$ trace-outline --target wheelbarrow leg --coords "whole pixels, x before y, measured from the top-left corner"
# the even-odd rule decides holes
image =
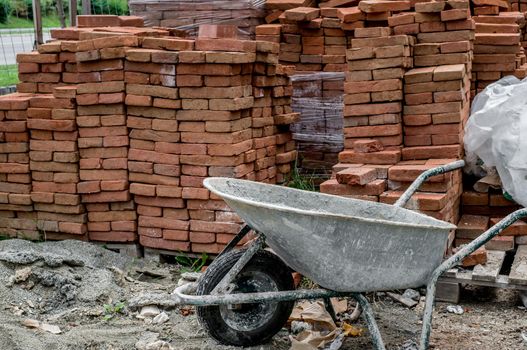
[[[338,321],[336,313],[333,306],[330,298],[324,298],[324,304],[327,311],[335,323],[339,322]]]
[[[218,295],[224,293],[228,290],[229,286],[236,277],[242,270],[252,258],[264,245],[264,236],[260,234],[249,246],[245,252],[218,284],[210,293],[212,295]]]
[[[445,261],[437,268],[433,272],[427,287],[426,303],[423,318],[423,324],[419,350],[427,350],[429,346],[429,340],[431,332],[433,310],[435,301],[436,285],[439,278],[442,274],[461,262],[462,260],[475,251],[512,224],[523,217],[527,217],[527,207],[516,211],[506,217],[468,244],[462,248],[455,254]]]
[[[251,231],[251,227],[248,225],[244,225],[241,229],[236,235],[220,253],[216,258],[216,259],[221,256],[235,248],[247,234]]]
[[[377,325],[373,311],[367,299],[361,294],[357,293],[353,293],[352,296],[360,305],[362,309],[362,314],[367,324],[368,329],[370,333],[375,350],[386,350],[385,346],[382,339],[382,336]]]

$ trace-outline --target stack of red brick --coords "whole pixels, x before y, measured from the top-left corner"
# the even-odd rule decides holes
[[[462,156],[462,131],[469,112],[470,63],[474,23],[469,19],[468,2],[436,3],[416,3],[416,12],[393,14],[391,12],[409,9],[409,4],[405,2],[375,2],[361,1],[357,10],[349,11],[348,24],[360,23],[359,28],[355,29],[351,47],[347,54],[350,70],[347,76],[344,117],[345,150],[340,154],[340,163],[335,168],[335,178],[323,184],[321,190],[328,193],[349,195],[392,204],[421,172],[432,167],[446,163]],[[461,172],[457,171],[448,175],[428,181],[409,203],[409,207],[441,219],[453,222],[458,221],[461,190]],[[372,27],[387,20],[388,26]]]
[[[12,236],[16,236],[31,239],[40,239],[39,233],[37,229],[36,214],[33,210],[33,203],[31,199],[31,174],[29,166],[29,136],[27,124],[28,109],[31,95],[27,94],[16,93],[11,95],[0,96],[0,231]]]
[[[75,89],[68,87],[60,87],[55,89],[53,94],[36,94],[31,98],[28,113],[27,125],[30,132],[30,167],[32,179],[31,183],[32,187],[31,198],[34,204],[34,209],[37,215],[36,220],[38,227],[45,235],[47,239],[63,238],[70,235],[83,240],[87,231],[85,207],[81,203],[81,197],[77,189],[79,178],[78,130],[76,120]]]
[[[287,10],[279,16],[280,24],[273,24],[263,25],[256,28],[257,40],[265,40],[280,43],[280,63],[294,65],[297,71],[323,71],[330,72],[345,71],[346,67],[345,60],[345,52],[348,44],[346,35],[342,28],[335,9],[321,9],[305,7],[301,7]]]
[[[347,55],[349,70],[345,84],[344,109],[344,151],[340,153],[339,161],[345,163],[396,164],[401,158],[400,146],[403,142],[401,117],[403,94],[403,77],[406,69],[412,67],[412,60],[410,47],[413,43],[413,38],[406,35],[391,35],[390,28],[385,27],[356,28],[355,33],[356,39],[352,39],[352,46]],[[364,139],[370,142],[375,141],[375,149],[369,148],[369,153],[363,153],[359,149]],[[354,144],[359,141],[358,145]]]
[[[129,139],[126,124],[126,113],[124,105],[125,92],[124,75],[124,57],[127,49],[138,45],[138,38],[134,36],[122,36],[80,41],[76,43],[75,52],[77,70],[82,73],[101,77],[100,81],[86,83],[77,85],[76,94],[77,111],[76,120],[79,130],[78,144],[80,157],[79,182],[77,188],[88,213],[88,230],[90,240],[126,242],[134,241],[136,237],[136,215],[129,191],[127,163]]]
[[[6,103],[2,116],[14,114],[25,120],[18,125],[20,130],[30,128],[31,138],[25,133],[25,158],[18,159],[17,169],[26,171],[28,210],[36,209],[35,224],[55,238],[87,235],[90,240],[109,242],[131,242],[138,238],[145,247],[185,251],[217,253],[238,231],[241,221],[223,202],[203,187],[202,182],[207,176],[226,176],[279,184],[286,180],[296,159],[295,145],[288,126],[299,118],[291,109],[292,86],[284,68],[278,64],[279,44],[239,40],[233,27],[208,27],[202,29],[202,36],[195,40],[173,37],[159,37],[159,30],[146,38],[128,34],[116,35],[96,30],[76,31],[83,40],[54,42],[40,46],[41,53],[21,54],[19,60],[35,65],[39,72],[45,64],[54,64],[53,82],[38,74],[31,82],[23,81],[20,87],[37,94],[28,95],[26,104]],[[78,74],[73,85],[66,88],[65,73]],[[21,165],[28,156],[27,144],[31,142],[31,167]],[[41,86],[55,94],[38,94]],[[17,213],[5,213],[17,220]],[[22,109],[18,116],[14,108]]]
[[[474,93],[478,93],[491,83],[507,75],[514,75],[519,78],[523,78],[527,76],[527,68],[525,52],[522,43],[523,37],[522,32],[525,25],[525,14],[517,12],[502,12],[498,15],[488,14],[473,17],[476,22],[476,32],[474,45],[473,84]],[[480,7],[476,7],[475,11],[479,9]],[[495,6],[496,10],[500,7]]]

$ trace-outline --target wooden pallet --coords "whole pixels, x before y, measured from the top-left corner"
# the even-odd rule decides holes
[[[201,258],[202,255],[197,253],[193,253],[177,251],[164,250],[160,249],[148,248],[144,247],[144,256],[145,260],[149,260],[161,263],[169,262],[174,259],[169,258],[171,257],[180,256],[185,256],[191,258]],[[206,254],[212,258],[217,254]]]
[[[119,253],[120,254],[136,258],[139,258],[143,256],[142,248],[139,244],[129,243],[130,244],[122,243],[111,243],[94,242],[94,243],[101,245],[105,248]]]
[[[527,245],[520,245],[515,253],[511,265],[510,260],[507,264],[506,253],[502,251],[497,251],[487,250],[488,260],[485,265],[478,265],[472,270],[467,270],[458,268],[454,268],[444,273],[440,279],[437,287],[438,291],[438,300],[457,303],[459,301],[460,285],[464,284],[508,289],[527,290]]]

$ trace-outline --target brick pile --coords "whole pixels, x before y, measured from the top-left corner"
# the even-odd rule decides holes
[[[149,47],[161,48],[169,43],[182,49],[193,49],[193,42],[187,40],[145,39],[142,46],[148,48],[128,50],[126,54],[126,70],[125,74],[126,90],[127,123],[130,139],[130,148],[128,159],[130,190],[137,205],[138,221],[138,233],[142,242],[147,241],[155,247],[152,242],[162,237],[168,241],[162,247],[174,250],[188,250],[188,223],[180,223],[178,219],[187,219],[189,215],[184,211],[185,204],[181,197],[182,191],[180,184],[181,169],[179,161],[181,152],[180,135],[176,118],[176,109],[181,109],[181,103],[176,86],[176,64],[178,60],[178,53]],[[180,245],[169,243],[179,235],[181,241]],[[185,86],[180,78],[180,87]]]
[[[81,40],[64,40],[41,45],[41,52],[18,56],[20,61],[41,67],[53,60],[57,66],[56,79],[45,88],[56,94],[38,93],[40,78],[20,84],[33,92],[26,103],[13,107],[9,101],[5,109],[21,108],[20,115],[30,114],[32,169],[26,163],[28,211],[32,209],[31,194],[35,199],[35,216],[43,230],[58,238],[74,237],[106,242],[132,242],[138,239],[145,247],[169,250],[218,253],[238,230],[242,221],[226,204],[203,187],[202,182],[207,176],[226,176],[279,184],[287,180],[297,156],[289,125],[299,119],[291,108],[292,87],[285,68],[278,64],[279,43],[240,40],[234,28],[226,26],[204,26],[195,40],[171,36],[159,36],[163,30],[139,34],[126,28],[119,34],[99,29],[74,30]],[[77,75],[69,87],[65,79],[66,72]],[[28,162],[29,138],[25,130],[26,147],[24,151]],[[18,221],[16,212],[4,214]],[[67,31],[58,34],[68,37]]]
[[[39,94],[32,97],[27,111],[28,115],[27,125],[30,132],[30,150],[29,154],[32,185],[31,197],[37,217],[38,228],[45,234],[46,239],[64,238],[70,235],[79,239],[84,239],[87,231],[87,216],[79,194],[77,190],[77,184],[79,180],[79,155],[77,142],[78,134],[76,119],[75,87],[59,87],[54,89],[54,94]]]
[[[320,9],[308,7],[300,7],[286,10],[279,18],[280,24],[273,24],[263,25],[256,28],[257,40],[265,40],[280,43],[280,60],[282,64],[294,65],[297,71],[311,71],[342,72],[346,70],[345,52],[347,47],[347,40],[345,32],[341,28],[341,24],[335,11],[330,12],[326,9]]]
[[[160,0],[156,1],[148,0],[133,0],[128,3],[132,15],[139,16],[143,18],[147,26],[159,26],[175,28],[182,30],[193,36],[197,35],[199,26],[205,24],[217,24],[234,25],[238,27],[240,35],[248,36],[253,36],[255,31],[254,28],[258,25],[262,24],[265,16],[264,1],[244,0],[173,0],[168,2]]]
[[[343,163],[396,164],[401,158],[400,147],[403,143],[401,118],[403,94],[403,78],[405,70],[412,66],[411,47],[414,38],[406,35],[390,35],[390,28],[384,27],[371,27],[369,28],[356,28],[351,48],[347,53],[349,67],[344,92],[344,151],[340,153],[339,160]],[[361,150],[363,140],[375,141],[375,145],[368,149],[366,153]]]
[[[31,97],[31,94],[16,93],[8,95],[0,96],[0,231],[11,237],[34,239],[40,239],[40,234],[37,228],[36,214],[33,210],[33,204],[31,198],[31,175],[29,167],[29,136],[27,126],[27,111]]]
[[[109,242],[130,242],[136,240],[136,217],[135,206],[129,191],[128,158],[129,137],[126,122],[124,70],[124,59],[128,48],[138,46],[137,36],[120,36],[79,41],[76,45],[76,59],[78,71],[101,76],[101,82],[78,84],[76,91],[77,114],[76,119],[79,130],[78,142],[80,158],[80,180],[77,187],[88,213],[88,232],[90,240]]]
[[[484,89],[487,85],[508,75],[513,75],[521,79],[527,77],[527,61],[522,43],[523,37],[522,31],[525,26],[525,18],[524,14],[511,12],[509,13],[503,12],[498,16],[487,14],[473,17],[476,22],[476,32],[474,45],[473,86],[474,92],[477,93]],[[475,7],[475,12],[479,8]]]
[[[462,142],[464,126],[468,118],[470,110],[469,100],[470,96],[470,77],[466,70],[466,64],[455,64],[430,67],[416,68],[407,72],[405,76],[405,102],[403,119],[404,123],[404,141],[405,147],[402,152],[403,160],[439,158],[461,158],[463,150]]]
[[[341,17],[349,26],[356,25],[348,54],[349,68],[345,89],[344,130],[345,139],[344,150],[339,157],[340,163],[334,167],[334,178],[321,185],[321,192],[341,195],[393,204],[420,173],[428,169],[459,159],[462,155],[461,145],[463,124],[468,116],[470,80],[471,41],[473,36],[473,22],[469,19],[468,2],[442,3],[416,3],[416,12],[401,12],[409,9],[409,4],[404,2],[380,2],[360,1],[358,8],[340,9]],[[406,206],[445,221],[458,222],[461,188],[461,172],[457,171],[427,181]],[[446,6],[463,7],[461,11]],[[437,137],[445,134],[450,135],[446,139]],[[450,243],[455,238],[451,234]]]

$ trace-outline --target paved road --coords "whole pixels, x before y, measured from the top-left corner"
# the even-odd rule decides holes
[[[10,64],[16,64],[16,54],[25,52],[29,52],[33,49],[34,39],[34,34],[32,30],[28,28],[21,29],[0,29],[0,70],[3,65]],[[50,39],[49,33],[49,29],[44,29],[44,40]]]

